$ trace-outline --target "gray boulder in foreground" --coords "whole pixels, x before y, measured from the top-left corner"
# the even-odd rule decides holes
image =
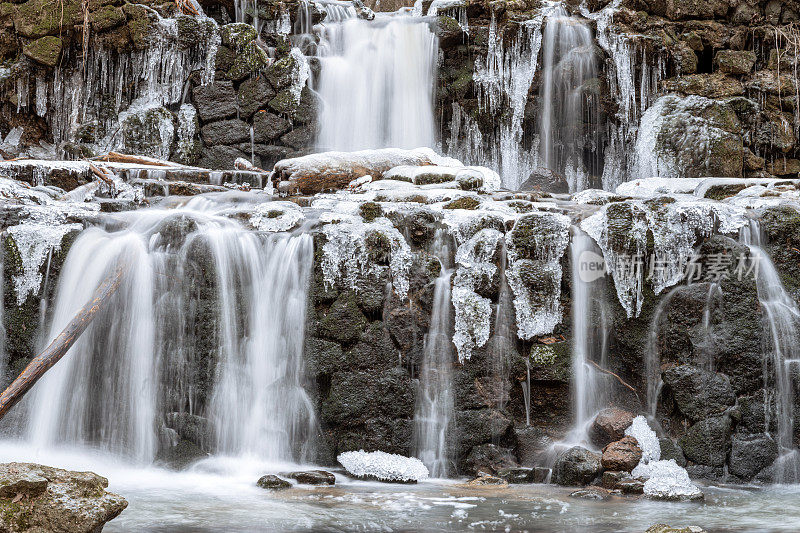
[[[106,491],[109,480],[91,472],[76,472],[30,463],[0,463],[0,531],[35,533],[99,533],[106,522],[116,517],[127,507],[128,503],[123,497]]]

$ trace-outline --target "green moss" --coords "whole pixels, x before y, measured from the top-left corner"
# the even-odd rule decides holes
[[[282,211],[276,210],[269,210],[267,214],[267,218],[272,219],[280,217],[283,213]]]
[[[31,514],[31,510],[18,502],[13,502],[9,499],[0,499],[0,515],[2,515],[3,523],[12,527],[14,531],[22,531],[27,530],[30,526]]]
[[[359,212],[363,219],[367,222],[371,222],[377,218],[383,216],[383,212],[381,207],[378,203],[372,202],[365,202],[359,206]]]
[[[462,32],[461,27],[457,21],[453,18],[449,16],[443,15],[438,16],[438,27],[440,32],[445,33],[458,33]]]
[[[478,199],[471,197],[466,196],[466,197],[459,198],[448,203],[443,206],[444,209],[458,209],[475,210],[481,203]]]
[[[414,181],[418,185],[424,185],[444,183],[452,181],[456,177],[452,174],[429,172],[421,172],[416,174]]]
[[[508,203],[509,207],[513,208],[517,213],[528,213],[534,210],[534,206],[531,202],[516,200],[517,201],[512,201]]]
[[[125,14],[121,8],[111,5],[105,5],[91,12],[89,18],[92,30],[96,32],[103,32],[120,26],[126,22],[126,18]]]
[[[257,36],[256,30],[252,25],[243,23],[233,23],[225,25],[220,28],[220,32],[222,44],[230,47],[236,52],[243,50],[245,46],[256,40]]]
[[[57,35],[65,33],[75,25],[81,24],[83,19],[80,0],[29,0],[18,7],[14,23],[16,31],[24,37],[36,39],[48,35]]]
[[[237,53],[233,63],[227,73],[227,77],[232,80],[240,80],[265,67],[269,64],[269,58],[266,52],[255,42],[251,42],[246,45]]]
[[[61,38],[53,36],[45,36],[26,44],[23,48],[24,55],[41,64],[52,68],[58,64],[61,54],[63,43]]]
[[[392,253],[392,243],[390,238],[381,231],[376,230],[370,232],[365,239],[366,251],[370,262],[380,265],[389,265]]]
[[[282,114],[291,116],[295,111],[299,102],[292,91],[288,89],[286,89],[279,92],[273,99],[268,102],[268,106],[275,111]]]
[[[744,184],[729,184],[725,185],[713,185],[707,190],[704,196],[706,198],[720,201],[726,198],[734,196],[747,186]]]
[[[137,49],[142,49],[146,48],[151,44],[149,39],[151,32],[151,27],[152,23],[149,13],[144,6],[136,4],[124,4],[123,9],[128,21],[127,25],[131,39]]]

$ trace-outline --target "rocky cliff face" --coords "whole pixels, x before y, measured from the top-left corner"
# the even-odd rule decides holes
[[[554,440],[561,440],[572,426],[573,339],[571,260],[563,246],[539,238],[566,233],[581,207],[566,208],[567,222],[532,215],[560,210],[547,193],[566,193],[577,177],[531,170],[544,106],[543,33],[547,25],[540,2],[467,2],[436,12],[440,52],[436,106],[442,147],[454,157],[518,175],[534,192],[490,198],[503,204],[501,216],[465,183],[447,182],[457,191],[433,200],[424,189],[359,198],[354,214],[366,225],[386,214],[388,229],[372,225],[360,245],[367,263],[376,266],[355,283],[326,279],[325,246],[336,233],[314,227],[315,253],[305,346],[307,373],[319,419],[318,461],[331,464],[338,452],[362,449],[412,454],[414,408],[425,337],[429,332],[434,285],[444,263],[457,266],[452,282],[462,329],[457,346],[470,352],[469,360],[453,362],[454,414],[452,460],[458,472],[538,462]],[[204,2],[208,18],[179,13],[173,3],[64,2],[63,14],[46,9],[39,0],[0,4],[0,132],[6,135],[0,154],[84,158],[113,149],[215,169],[231,169],[238,157],[268,170],[277,160],[306,153],[313,147],[320,103],[305,83],[319,68],[313,57],[304,56],[290,32],[301,21],[298,2],[260,3],[236,24],[233,4]],[[799,171],[798,7],[789,1],[618,1],[564,5],[565,13],[591,30],[592,42],[582,46],[598,67],[574,89],[593,111],[582,116],[574,142],[586,185],[611,190],[620,182],[639,177],[688,178],[786,178],[790,190]],[[776,458],[774,384],[764,378],[765,336],[756,283],[736,278],[729,263],[719,284],[703,279],[689,286],[647,282],[634,294],[630,280],[618,275],[604,286],[606,307],[590,318],[608,323],[606,368],[615,372],[607,404],[645,412],[654,380],[664,383],[654,394],[657,418],[666,437],[678,443],[697,476],[720,477],[725,470],[743,481],[758,475]],[[692,237],[674,247],[694,253],[699,266],[709,269],[722,257],[749,255],[732,230],[720,231],[719,214],[704,214],[702,227],[658,193],[646,203],[610,193],[572,201],[603,212],[604,252],[658,254],[671,233]],[[163,425],[179,437],[179,446],[164,446],[163,458],[178,462],[211,450],[206,415],[216,357],[214,268],[198,250],[187,276],[196,331],[191,331],[195,360],[187,372],[196,387],[190,414],[177,401],[166,409]],[[4,236],[4,319],[11,373],[16,373],[34,352],[42,322],[40,301],[48,302],[76,230],[59,235],[50,255],[25,273],[30,243],[10,233]],[[789,207],[769,207],[760,215],[767,249],[792,297],[799,290],[797,213]],[[734,197],[751,183],[712,184],[701,196],[715,200]],[[398,296],[393,260],[399,245],[406,254],[404,292]],[[445,231],[455,244],[446,261],[436,260],[436,231]],[[50,280],[21,295],[13,278],[32,274]],[[59,223],[93,224],[95,213],[68,214]],[[19,225],[17,209],[2,208],[2,227]],[[40,176],[42,184],[74,189],[79,183],[53,180],[52,174]],[[463,215],[460,223],[445,220],[447,212]],[[650,373],[644,359],[658,356]],[[303,14],[316,23],[321,12]],[[304,208],[315,199],[297,198]],[[149,197],[165,194],[152,187]]]

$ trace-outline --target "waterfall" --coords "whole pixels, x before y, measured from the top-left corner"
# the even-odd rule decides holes
[[[774,402],[776,434],[772,435],[779,447],[780,456],[775,461],[774,483],[800,483],[800,452],[793,446],[794,434],[794,401],[792,376],[800,367],[800,312],[793,298],[787,293],[774,264],[762,247],[761,233],[757,221],[750,221],[750,225],[742,230],[742,242],[749,246],[753,262],[757,267],[756,283],[759,303],[763,313],[766,340],[763,355],[764,382],[766,391],[773,387],[772,397],[765,393],[765,412],[767,431],[771,426],[771,408],[770,403]]]
[[[541,107],[539,117],[539,157],[541,166],[566,175],[571,191],[587,189],[589,175],[599,175],[599,155],[597,151],[598,141],[595,137],[588,145],[595,153],[590,168],[585,168],[583,156],[587,123],[595,125],[592,135],[596,137],[599,103],[590,100],[585,83],[597,77],[597,72],[592,33],[589,27],[579,19],[569,16],[565,8],[560,3],[546,19],[542,49],[543,61],[540,91]]]
[[[426,335],[414,416],[414,453],[428,468],[431,476],[437,478],[447,477],[451,459],[450,451],[452,443],[450,439],[454,412],[454,398],[452,388],[452,366],[454,362],[454,355],[452,339],[453,331],[453,308],[451,290],[452,266],[452,237],[444,229],[437,229],[431,247],[431,253],[437,257],[441,266],[441,273],[435,282],[429,331]]]
[[[450,459],[449,452],[449,436],[453,414],[454,402],[452,387],[451,367],[454,361],[452,339],[451,271],[444,271],[435,282],[435,286],[430,327],[425,343],[415,415],[414,444],[415,454],[427,467],[432,477],[439,478],[447,477]]]
[[[88,300],[97,285],[121,263],[130,266],[106,313],[96,319],[63,359],[44,376],[24,403],[29,410],[27,433],[30,443],[45,448],[63,444],[98,447],[143,464],[153,461],[166,432],[165,423],[184,414],[208,421],[206,445],[213,451],[231,455],[249,455],[265,460],[303,459],[316,425],[314,409],[303,387],[303,348],[307,292],[313,255],[312,239],[309,235],[264,234],[251,231],[225,215],[235,204],[199,197],[176,209],[150,209],[119,215],[127,229],[93,227],[83,231],[71,248],[58,281],[49,340],[55,337]]]
[[[317,141],[317,149],[348,151],[389,147],[404,148],[433,147],[435,143],[435,124],[433,110],[438,49],[437,37],[431,30],[428,23],[412,17],[378,17],[373,21],[349,19],[326,26],[319,48],[321,71],[315,87],[323,101],[320,117],[320,128]]]
[[[583,442],[588,427],[597,411],[605,405],[608,399],[608,384],[605,375],[601,375],[592,363],[598,361],[602,367],[605,362],[608,329],[606,323],[602,295],[602,278],[596,278],[597,271],[589,269],[591,265],[597,265],[602,258],[600,251],[592,238],[577,228],[573,228],[573,234],[570,249],[572,292],[572,345],[572,396],[574,416],[574,424],[570,440],[574,442]]]

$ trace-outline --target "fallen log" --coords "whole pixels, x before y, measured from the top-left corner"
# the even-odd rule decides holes
[[[111,151],[105,155],[94,158],[94,160],[99,161],[118,163],[125,163],[152,166],[172,167],[177,165],[171,162],[140,156],[129,155]]]
[[[23,371],[0,395],[0,419],[2,419],[11,408],[18,403],[40,378],[62,358],[86,329],[98,313],[104,309],[122,282],[128,267],[121,265],[98,286],[89,302],[81,308],[75,316],[59,335],[39,354],[35,357]]]

